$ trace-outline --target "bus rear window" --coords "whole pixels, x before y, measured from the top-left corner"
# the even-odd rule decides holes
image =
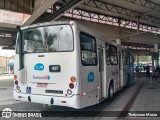
[[[56,25],[54,26],[46,26],[34,28],[28,29],[23,30],[22,33],[22,38],[24,45],[24,53],[34,53],[51,52],[58,52],[73,51],[73,36],[72,27],[71,29],[70,25]],[[17,44],[18,46],[18,43]],[[17,52],[18,54],[18,51]]]

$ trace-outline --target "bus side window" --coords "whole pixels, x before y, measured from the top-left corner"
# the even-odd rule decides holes
[[[106,43],[106,64],[109,65],[110,65],[110,61],[109,50],[109,45],[110,44]]]
[[[110,49],[109,53],[111,65],[117,65],[118,64],[117,53],[117,48],[115,46],[111,45],[110,44]]]
[[[97,65],[97,51],[96,44],[96,40],[95,38],[91,36],[81,32],[80,35],[80,39],[81,53],[81,57],[82,65],[87,66],[93,66]]]
[[[122,50],[122,57],[123,65],[126,65],[126,61],[127,59],[126,54],[124,50]]]

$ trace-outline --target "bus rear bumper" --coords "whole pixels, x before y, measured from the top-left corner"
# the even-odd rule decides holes
[[[80,95],[74,95],[71,97],[57,97],[53,96],[39,95],[31,94],[19,93],[15,91],[17,90],[13,90],[13,95],[16,100],[28,102],[38,103],[50,105],[65,106],[77,109],[80,109],[81,108],[80,103]]]

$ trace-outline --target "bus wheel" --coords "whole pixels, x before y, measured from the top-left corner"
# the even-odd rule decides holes
[[[113,84],[110,84],[108,92],[108,100],[111,101],[113,100],[114,92],[113,88]]]

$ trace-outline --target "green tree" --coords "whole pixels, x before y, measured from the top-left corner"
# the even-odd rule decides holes
[[[139,62],[151,62],[151,56],[139,56]],[[135,58],[135,62],[138,60],[136,59],[138,58],[134,57]]]
[[[139,61],[142,62],[151,62],[151,56],[139,56]]]

